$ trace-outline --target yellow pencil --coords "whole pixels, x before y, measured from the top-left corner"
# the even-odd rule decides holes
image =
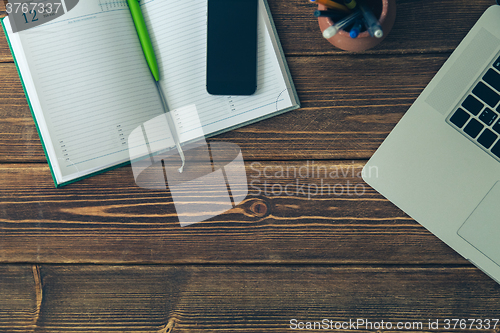
[[[346,12],[350,12],[350,10],[344,5],[343,5],[331,0],[310,0],[311,2],[315,2],[320,3],[324,5],[328,8],[332,9],[339,10]]]

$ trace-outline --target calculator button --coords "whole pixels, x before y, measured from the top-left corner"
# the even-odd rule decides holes
[[[495,111],[492,110],[488,108],[486,108],[481,114],[479,117],[479,121],[480,120],[487,125],[491,125],[498,116]]]
[[[475,138],[484,127],[480,122],[473,118],[472,118],[466,126],[465,125],[464,132],[466,133],[473,138]]]
[[[470,112],[474,115],[476,115],[480,112],[484,105],[484,104],[473,96],[469,95],[462,103],[462,107],[464,108]]]
[[[473,89],[473,93],[487,104],[492,107],[493,107],[497,104],[500,99],[500,95],[486,85],[482,82],[478,82],[475,88]]]
[[[460,128],[464,126],[464,125],[470,117],[470,116],[467,112],[460,108],[453,114],[453,115],[450,119],[450,121],[458,127]]]
[[[481,135],[479,136],[478,141],[480,144],[486,148],[489,148],[495,141],[498,137],[497,135],[490,130],[489,129],[485,129]]]

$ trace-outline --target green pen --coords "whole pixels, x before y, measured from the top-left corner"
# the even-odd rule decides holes
[[[129,7],[139,38],[145,57],[152,74],[156,81],[159,81],[159,71],[155,54],[142,12],[139,4],[139,0],[127,0]]]
[[[139,3],[140,0],[127,0],[132,17],[141,45],[142,49],[151,72],[154,78],[163,106],[169,128],[172,134],[173,139],[180,156],[182,164],[178,171],[182,172],[185,165],[185,159],[179,139],[179,136],[176,130],[172,116],[169,111],[166,99],[159,81],[160,79],[159,70],[154,50]]]

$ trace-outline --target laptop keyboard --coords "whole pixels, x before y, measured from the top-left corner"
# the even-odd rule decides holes
[[[471,91],[447,120],[451,124],[464,135],[474,142],[484,150],[500,161],[500,76],[500,58],[499,56],[487,70],[480,80],[476,84]]]

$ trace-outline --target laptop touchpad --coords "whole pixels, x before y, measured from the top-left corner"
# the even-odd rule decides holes
[[[484,28],[481,28],[453,64],[428,96],[425,101],[436,110],[445,115],[455,104],[456,99],[462,95],[467,87],[471,85],[492,56],[497,52],[500,40]]]
[[[498,180],[493,186],[458,231],[458,235],[469,243],[498,265],[500,265],[500,184]]]

